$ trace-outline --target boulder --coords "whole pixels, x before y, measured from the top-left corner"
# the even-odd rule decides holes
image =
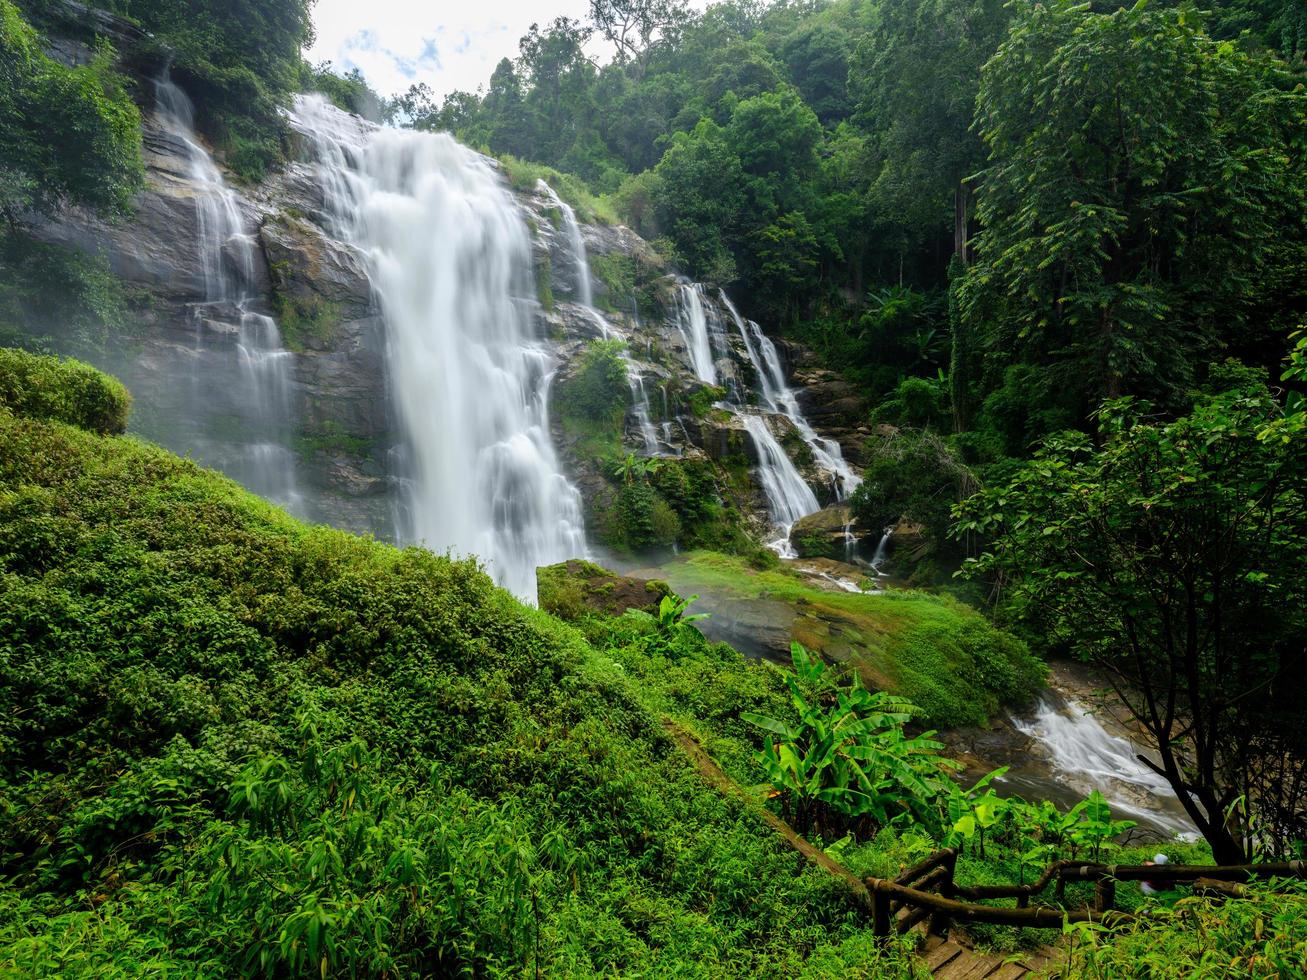
[[[790,542],[801,558],[816,558],[843,559],[849,552],[851,544],[856,543],[848,538],[855,519],[848,503],[836,503],[798,520],[791,529]]]
[[[536,573],[540,608],[570,622],[578,620],[589,614],[620,616],[630,609],[640,610],[656,616],[662,598],[671,592],[666,583],[656,580],[619,575],[587,561],[572,560],[559,564],[538,568]]]

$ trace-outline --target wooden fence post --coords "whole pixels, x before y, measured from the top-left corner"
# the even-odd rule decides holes
[[[939,887],[939,893],[943,898],[953,899],[955,895],[954,880],[958,851],[954,848],[945,859],[943,864],[946,874]],[[927,934],[942,935],[948,930],[950,922],[949,914],[942,911],[935,911],[928,922]]]
[[[877,889],[873,894],[873,931],[875,936],[883,938],[889,936],[891,932],[890,894]]]
[[[1105,876],[1098,879],[1095,889],[1095,912],[1104,913],[1113,909],[1115,901],[1115,880],[1110,877]]]

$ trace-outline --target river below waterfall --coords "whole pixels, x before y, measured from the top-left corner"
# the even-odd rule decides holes
[[[1058,661],[1050,666],[1050,686],[1029,709],[998,720],[988,729],[961,729],[943,734],[950,753],[966,764],[965,778],[974,779],[999,766],[1009,766],[1008,772],[994,784],[1000,795],[1018,795],[1028,799],[1050,799],[1065,808],[1077,803],[1096,788],[1110,802],[1114,818],[1134,820],[1138,826],[1126,835],[1130,841],[1197,839],[1198,832],[1168,783],[1137,759],[1144,752],[1114,699],[1100,695],[1101,687],[1083,665]]]

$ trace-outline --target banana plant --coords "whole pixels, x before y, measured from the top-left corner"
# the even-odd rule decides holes
[[[946,801],[947,821],[951,829],[950,836],[952,842],[974,841],[979,857],[985,858],[985,832],[992,830],[1009,811],[1011,805],[1009,801],[998,796],[991,786],[992,782],[1006,773],[1009,767],[1002,767],[985,774],[969,789],[965,790],[955,783],[950,784]]]
[[[910,738],[902,728],[920,710],[910,702],[884,693],[867,691],[855,675],[846,689],[820,658],[795,642],[791,649],[794,671],[785,678],[797,721],[791,722],[751,712],[741,713],[741,718],[767,733],[757,757],[787,817],[792,815],[803,833],[815,826],[825,833],[868,826],[877,828],[911,819],[928,819],[933,812],[933,802],[949,781],[944,774],[953,763],[938,755],[943,746],[933,739],[934,731]]]

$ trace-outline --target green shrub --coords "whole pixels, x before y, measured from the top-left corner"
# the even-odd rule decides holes
[[[15,349],[0,349],[0,405],[18,414],[36,418],[61,421],[103,434],[120,434],[126,430],[131,402],[130,394],[120,382],[88,365],[75,360],[38,355]]]
[[[124,334],[128,325],[129,294],[102,255],[40,242],[16,228],[0,229],[0,346],[17,346],[40,350],[48,348],[69,352],[101,351]]]
[[[624,415],[630,394],[627,378],[627,368],[622,356],[625,344],[619,340],[597,340],[590,343],[579,360],[579,366],[574,377],[568,380],[560,394],[560,400],[568,415],[577,416],[591,422],[610,422]]]
[[[45,55],[41,39],[10,0],[0,0],[0,220],[7,225],[28,209],[50,210],[67,201],[107,213],[124,213],[143,179],[139,110],[132,101],[108,51],[101,47],[91,64],[70,69]]]

